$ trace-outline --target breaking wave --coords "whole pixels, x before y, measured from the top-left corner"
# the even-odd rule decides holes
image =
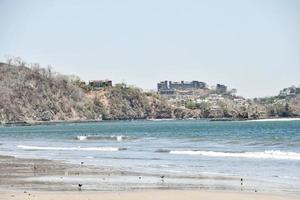
[[[287,152],[276,150],[274,150],[259,152],[219,152],[211,151],[183,150],[172,150],[168,153],[172,154],[187,155],[197,155],[213,157],[228,157],[245,158],[264,159],[285,159],[296,160],[300,160],[300,153],[292,152]]]
[[[245,121],[248,122],[266,122],[281,121],[300,121],[300,118],[272,118],[274,119],[270,118],[272,119],[263,119],[249,120]]]
[[[137,138],[129,136],[121,135],[112,135],[108,136],[98,135],[80,135],[75,137],[76,140],[112,140],[121,141],[126,140],[135,139]]]
[[[126,150],[126,148],[108,147],[48,147],[34,146],[18,145],[17,147],[22,149],[29,150],[52,150],[69,151],[99,151],[110,152],[117,151]]]

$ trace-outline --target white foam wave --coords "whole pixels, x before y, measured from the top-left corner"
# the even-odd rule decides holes
[[[17,147],[22,149],[29,150],[53,150],[70,151],[109,151],[111,152],[116,151],[125,150],[125,148],[109,147],[85,147],[87,148],[81,147],[48,147],[34,146],[18,145]]]
[[[87,140],[87,136],[76,136],[76,139],[79,140]]]
[[[122,141],[123,140],[123,136],[122,135],[118,135],[117,137],[116,135],[116,140],[118,141]]]
[[[272,118],[268,119],[263,119],[249,120],[246,122],[267,122],[271,121],[269,122],[276,121],[300,121],[300,118]]]
[[[300,160],[300,153],[290,152],[279,151],[277,150],[273,151],[255,152],[243,152],[241,153],[237,152],[231,153],[225,152],[205,151],[195,151],[188,150],[184,151],[170,151],[170,154],[175,154],[194,155],[199,155],[213,157],[229,157],[246,158],[265,159],[285,159],[296,160]]]
[[[173,121],[176,119],[168,118],[164,118],[160,119],[148,119],[148,121]]]
[[[121,141],[125,140],[134,139],[134,137],[127,136],[123,135],[112,135],[108,136],[98,135],[80,135],[75,137],[76,140],[112,140]]]

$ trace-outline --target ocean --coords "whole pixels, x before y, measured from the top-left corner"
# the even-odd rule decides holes
[[[206,120],[165,120],[150,121],[143,120],[139,121],[107,121],[91,123],[61,123],[54,125],[20,126],[10,127],[0,127],[0,155],[10,155],[23,158],[42,158],[76,164],[83,163],[87,166],[106,168],[113,170],[121,170],[138,174],[144,174],[146,178],[140,181],[130,177],[117,177],[100,189],[111,189],[115,183],[126,185],[135,184],[139,186],[159,186],[163,183],[178,188],[204,188],[237,190],[300,194],[300,121],[296,120],[272,121],[251,121],[213,122]],[[85,181],[91,184],[91,188],[96,189],[100,183],[94,184],[90,177]]]

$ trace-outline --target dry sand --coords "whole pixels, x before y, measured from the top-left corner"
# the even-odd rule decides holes
[[[240,193],[212,191],[208,192],[208,191],[182,190],[153,190],[151,191],[146,191],[124,192],[79,192],[81,191],[73,192],[33,192],[19,192],[15,191],[9,192],[0,192],[0,200],[69,200],[67,199],[74,200],[187,200],[227,200],[289,200],[293,200],[300,199],[296,197],[276,196],[259,194],[251,193],[246,193],[240,192]]]

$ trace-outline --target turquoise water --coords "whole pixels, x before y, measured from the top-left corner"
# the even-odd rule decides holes
[[[0,154],[22,157],[44,158],[64,161],[71,163],[78,163],[83,162],[87,165],[112,168],[140,173],[147,173],[154,176],[160,175],[189,178],[186,182],[196,177],[210,177],[214,180],[218,179],[223,180],[231,179],[238,180],[242,178],[247,181],[245,187],[266,191],[286,192],[300,195],[300,121],[277,121],[213,122],[202,120],[180,121],[122,121],[91,123],[65,124],[16,127],[0,127]],[[240,182],[228,183],[239,185]]]

